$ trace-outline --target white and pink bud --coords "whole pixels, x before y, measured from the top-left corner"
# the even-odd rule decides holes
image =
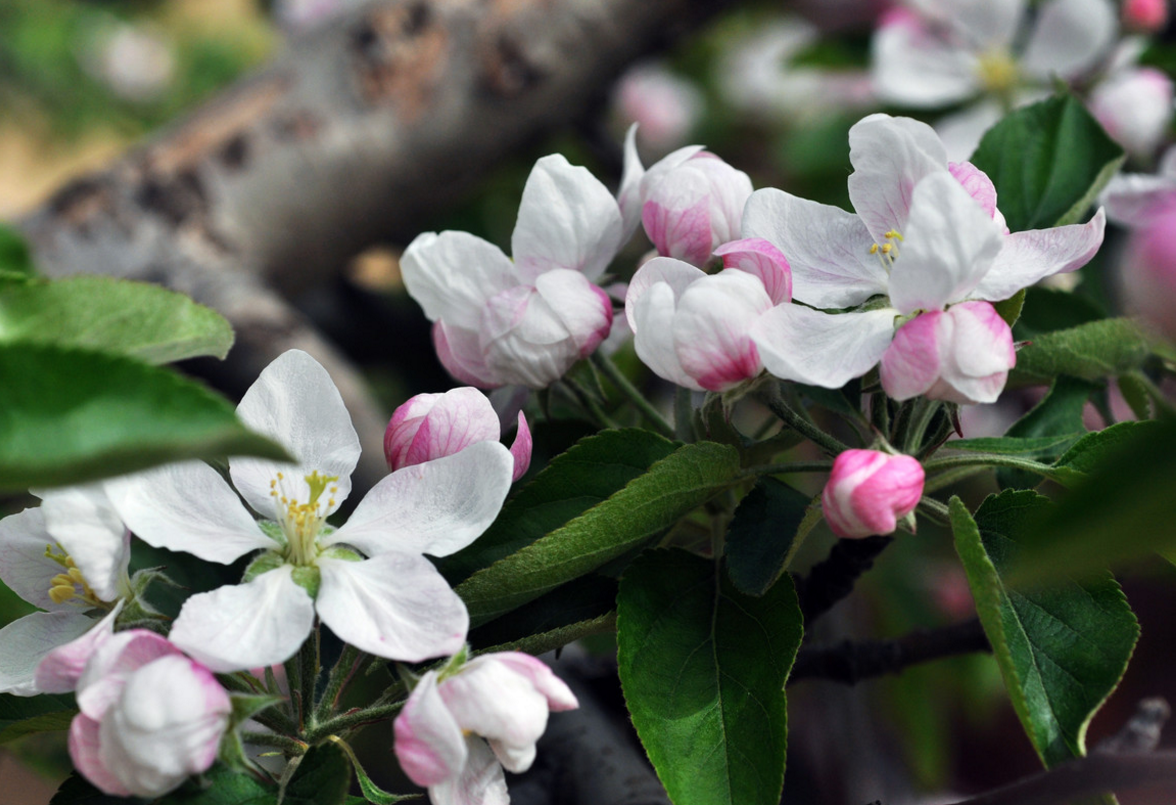
[[[714,250],[712,254],[722,258],[724,268],[743,271],[759,278],[773,303],[779,304],[791,301],[792,293],[792,276],[790,264],[784,254],[776,247],[764,238],[746,238],[725,243]]]
[[[1150,67],[1119,70],[1098,84],[1090,93],[1088,104],[1091,112],[1111,137],[1133,156],[1143,159],[1150,159],[1164,139],[1173,117],[1173,82],[1164,72]]]
[[[1124,28],[1130,31],[1141,33],[1155,33],[1161,30],[1168,24],[1168,0],[1123,0],[1121,11]]]
[[[868,536],[892,534],[896,529],[898,521],[913,512],[923,494],[924,470],[918,461],[911,456],[890,454],[874,450],[852,449],[838,454],[822,495],[822,506],[825,517],[835,535],[842,538],[863,538]]]
[[[498,441],[500,437],[500,422],[491,402],[484,394],[472,387],[461,387],[439,394],[418,394],[396,409],[385,432],[384,447],[386,461],[391,471],[452,455],[475,443],[483,441]],[[532,448],[531,434],[524,414],[520,411],[518,415],[518,431],[510,450],[515,462],[513,481],[525,474],[530,464]]]
[[[1139,316],[1169,339],[1176,340],[1176,196],[1170,202],[1154,207],[1144,223],[1132,232],[1120,269],[1120,283],[1126,308],[1132,313]]]
[[[991,403],[998,398],[1016,361],[1011,329],[989,302],[972,301],[955,305],[946,310],[921,313],[901,326],[881,358],[881,383],[887,394],[898,401],[922,395],[927,398],[964,404]]]
[[[635,67],[626,72],[617,83],[614,102],[617,113],[628,123],[638,124],[643,143],[662,154],[680,145],[697,123],[703,111],[704,102],[700,91],[690,82],[677,76],[659,64],[646,63]]]
[[[115,796],[158,797],[178,787],[187,777],[207,770],[215,762],[222,737],[228,728],[232,708],[230,698],[208,668],[187,657],[163,637],[144,630],[133,630],[110,637],[91,657],[77,687],[78,714],[72,722],[69,735],[69,752],[78,771],[103,792]]]
[[[452,672],[427,672],[418,683],[394,724],[395,751],[404,771],[412,781],[429,789],[432,802],[487,802],[488,792],[505,792],[502,768],[518,773],[529,769],[535,757],[535,743],[545,731],[549,712],[574,709],[579,705],[573,693],[543,662],[529,655],[513,651],[480,656]]]

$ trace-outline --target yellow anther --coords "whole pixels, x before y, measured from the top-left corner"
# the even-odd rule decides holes
[[[75,588],[71,585],[69,586],[54,586],[49,589],[48,593],[52,602],[56,604],[61,604],[72,599],[75,595]]]
[[[333,507],[337,504],[334,498],[330,498],[328,501],[328,507]]]
[[[892,250],[892,244],[886,243],[881,246],[881,250],[884,255],[889,255]]]
[[[282,480],[284,479],[284,475],[281,471],[277,473],[277,478],[278,480]]]
[[[869,253],[873,255],[877,254],[879,250],[879,246],[875,243],[870,246]]]
[[[51,587],[57,587],[66,586],[72,589],[74,581],[69,575],[63,574],[58,574],[51,578],[50,583]]]

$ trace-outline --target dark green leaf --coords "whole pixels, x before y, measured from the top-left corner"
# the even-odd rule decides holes
[[[1018,341],[1029,341],[1045,333],[1068,329],[1107,317],[1106,313],[1088,299],[1075,293],[1038,286],[1025,289],[1025,304],[1020,317],[1013,327],[1014,338]]]
[[[1064,453],[1055,463],[1055,467],[1065,467],[1081,473],[1093,473],[1104,460],[1118,449],[1134,440],[1144,439],[1151,435],[1158,435],[1161,431],[1159,423],[1148,421],[1142,422],[1124,422],[1109,426],[1103,430],[1086,434]]]
[[[1152,416],[1151,395],[1151,388],[1145,377],[1139,372],[1129,372],[1118,377],[1117,381],[1121,393],[1138,420],[1147,420]]]
[[[1110,139],[1080,101],[1067,94],[1014,110],[986,133],[970,161],[991,178],[997,190],[999,207],[1013,232],[1078,222],[1101,190],[1118,169],[1125,157],[1122,149]]]
[[[615,579],[597,574],[592,574],[573,580],[503,616],[470,631],[468,641],[475,650],[516,643],[532,636],[552,633],[602,618],[615,610],[617,583]]]
[[[130,800],[126,798],[109,796],[97,789],[78,773],[74,771],[60,786],[50,801],[49,805],[126,805],[137,800]]]
[[[35,270],[29,250],[24,240],[12,227],[0,221],[0,272],[10,273],[15,275],[30,276],[35,274]]]
[[[248,775],[238,772],[218,763],[206,773],[185,783],[181,788],[159,800],[155,805],[277,805],[277,787],[265,785]],[[123,803],[127,800],[116,800]]]
[[[802,616],[790,578],[784,575],[765,596],[757,598],[738,593],[713,562],[680,550],[648,552],[633,563],[622,580],[618,604],[618,658],[623,691],[635,727],[663,784],[675,805],[776,805],[780,799],[784,770],[787,730],[784,686],[802,637]]]
[[[674,525],[678,520],[732,484],[740,471],[738,452],[733,447],[705,442],[682,446],[656,463],[618,492],[556,530],[466,579],[456,589],[469,608],[472,626],[483,624],[565,583],[586,574],[644,544]]]
[[[957,546],[985,629],[1014,707],[1037,753],[1048,768],[1085,753],[1085,732],[1090,719],[1120,681],[1139,635],[1138,625],[1117,583],[1106,572],[1081,584],[1068,580],[1048,588],[1011,587],[1006,580],[1024,543],[1030,538],[1043,510],[1051,506],[1049,500],[1030,491],[1007,491],[987,499],[972,517],[958,498],[951,499],[950,513]]]
[[[333,742],[312,747],[302,759],[285,792],[284,805],[342,805],[348,795],[351,779],[351,766],[343,750]]]
[[[230,698],[232,707],[231,724],[238,725],[248,720],[258,713],[274,705],[285,701],[285,697],[268,694],[257,694],[231,693]]]
[[[1016,366],[1010,375],[1010,383],[1017,385],[1048,383],[1061,374],[1092,381],[1138,369],[1150,355],[1151,350],[1146,336],[1129,319],[1105,319],[1037,336],[1032,342],[1018,351]]]
[[[944,449],[1018,456],[1029,458],[1036,458],[1040,457],[1053,458],[1066,449],[1085,434],[1081,431],[1054,436],[1028,437],[984,437],[951,441],[944,445]]]
[[[675,448],[674,443],[654,433],[637,429],[607,430],[584,439],[556,458],[528,484],[508,501],[493,525],[469,547],[441,561],[442,570],[451,583],[464,579],[474,572],[527,546],[606,499],[646,471],[655,462],[671,454]]]
[[[773,478],[768,477],[760,479],[751,491],[740,503],[729,526],[725,546],[727,569],[735,588],[746,594],[760,596],[766,592],[784,569],[793,552],[798,530],[810,503],[809,497]]]
[[[42,695],[31,697],[19,697],[8,694],[0,694],[0,744],[6,743],[17,738],[33,733],[68,729],[74,715],[78,712],[73,696],[69,695]]]
[[[1005,300],[994,303],[994,307],[1003,320],[1012,328],[1021,317],[1027,294],[1027,289],[1023,288],[1011,297]]]
[[[239,421],[232,406],[198,384],[169,371],[119,356],[50,346],[0,345],[0,489],[72,484],[134,471],[167,462],[229,455],[253,455],[281,459],[288,458],[281,446],[248,431]]]
[[[396,795],[385,791],[375,784],[366,773],[351,747],[346,743],[340,740],[331,744],[342,751],[350,762],[358,780],[363,795],[363,799],[376,805],[389,805],[406,800],[419,798],[421,794]],[[347,797],[343,805],[351,802],[352,797]]]
[[[1097,388],[1093,383],[1069,377],[1063,376],[1057,378],[1044,398],[1007,431],[1006,438],[1029,439],[1064,436],[1068,437],[1086,432],[1083,422],[1083,410],[1089,397]],[[996,474],[1001,487],[1032,488],[1040,482],[1040,476],[1021,470],[1002,468]],[[1039,452],[1036,457],[1040,459],[1052,458],[1061,454],[1068,445],[1060,441],[1055,447]]]
[[[208,355],[224,358],[233,342],[233,332],[227,321],[212,309],[196,303],[184,295],[155,285],[95,276],[79,276],[54,281],[42,280],[15,282],[0,280],[0,343],[25,342],[79,347],[122,354],[155,364]]]

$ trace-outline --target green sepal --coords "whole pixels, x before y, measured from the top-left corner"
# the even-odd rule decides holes
[[[350,761],[357,778],[365,800],[376,805],[389,805],[406,800],[420,798],[421,794],[396,795],[385,791],[375,784],[366,773],[351,747],[345,742],[332,736],[332,741],[336,747],[340,748]]]
[[[277,569],[286,563],[285,559],[281,554],[271,551],[262,554],[253,560],[247,567],[243,575],[242,583],[248,583],[266,573]]]
[[[316,566],[294,566],[292,573],[292,579],[294,583],[306,590],[312,599],[317,598],[318,593],[321,585],[321,570]]]
[[[234,728],[251,718],[258,713],[268,708],[285,701],[285,697],[274,694],[262,694],[230,693],[230,698],[232,709],[230,719],[230,725]]]

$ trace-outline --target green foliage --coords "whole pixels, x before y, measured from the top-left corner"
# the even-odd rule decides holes
[[[1088,397],[1098,388],[1093,383],[1062,375],[1056,379],[1047,394],[1036,406],[1010,427],[1005,438],[1022,440],[1031,439],[1060,438],[1055,445],[1047,449],[1039,449],[1035,456],[1040,459],[1047,459],[1059,456],[1070,445],[1067,440],[1085,432],[1082,415]],[[1027,471],[1003,468],[997,473],[998,481],[1002,487],[1031,488],[1039,483],[1039,477]]]
[[[763,595],[784,570],[799,543],[798,534],[810,503],[809,497],[770,476],[761,479],[740,503],[728,529],[725,545],[727,569],[733,584],[740,592],[755,596]]]
[[[951,500],[950,513],[957,550],[963,562],[983,628],[988,637],[1014,708],[1039,756],[1048,768],[1085,753],[1085,735],[1090,719],[1120,681],[1139,635],[1138,625],[1117,583],[1105,573],[1082,583],[1067,580],[1049,588],[1012,587],[1008,582],[1009,573],[1043,510],[1051,505],[1048,499],[1029,491],[1009,491],[987,498],[972,518],[958,497]]]
[[[0,344],[0,488],[9,489],[70,484],[135,471],[166,462],[231,454],[264,456],[280,460],[288,457],[280,446],[243,428],[230,404],[194,382],[167,371],[116,355],[53,346]]]
[[[501,615],[642,546],[674,525],[679,519],[732,485],[740,472],[739,455],[734,447],[705,442],[683,446],[654,464],[619,491],[556,530],[473,575],[454,588],[467,604],[474,627]]]
[[[787,713],[784,686],[802,637],[802,617],[790,577],[782,577],[763,598],[737,592],[712,561],[678,550],[649,551],[632,564],[623,578],[618,603],[618,660],[623,690],[634,724],[656,770],[675,805],[774,805],[779,802],[783,781],[787,732]]]
[[[24,240],[14,228],[7,224],[0,222],[0,276],[7,275],[31,276],[35,274],[30,252]]]
[[[1027,296],[1027,289],[1023,288],[1008,299],[994,303],[994,307],[1003,320],[1011,327],[1015,326],[1022,314]]]
[[[102,277],[80,276],[50,282],[46,280],[20,281],[0,279],[0,344],[31,343],[83,348],[118,353],[156,364],[209,355],[223,359],[233,342],[232,328],[221,315],[181,294],[153,285]]]
[[[351,747],[345,742],[341,741],[333,741],[331,745],[342,751],[350,762],[358,780],[363,796],[362,800],[377,805],[389,805],[406,800],[419,798],[420,794],[397,795],[386,792],[374,783],[366,773]],[[353,799],[348,796],[344,801],[344,805],[348,805]]]
[[[985,134],[971,161],[991,178],[997,190],[999,206],[1012,232],[1078,223],[1101,190],[1119,168],[1125,157],[1123,149],[1110,139],[1080,101],[1067,93],[1011,112]]]
[[[506,645],[513,645],[525,641],[533,643],[534,639],[555,640],[566,634],[573,636],[558,645],[564,645],[591,623],[600,622],[614,611],[617,589],[617,580],[598,574],[590,574],[574,580],[470,632],[468,642],[477,650]]]
[[[0,694],[0,744],[6,743],[22,736],[39,732],[63,730],[67,729],[74,715],[78,712],[73,697],[69,695],[43,695],[32,697],[19,697],[8,694]]]
[[[1031,458],[1053,458],[1083,436],[1082,430],[1077,432],[1051,436],[1029,437],[1006,436],[1002,437],[984,437],[952,441],[946,445],[947,449]]]
[[[1017,353],[1017,365],[1010,374],[1010,383],[1017,385],[1046,383],[1061,375],[1066,375],[1092,381],[1138,369],[1152,352],[1148,339],[1130,319],[1104,319],[1085,323],[1068,329],[1041,334]]]
[[[63,782],[50,801],[50,805],[125,805],[129,801],[125,798],[108,796],[97,789],[75,771]],[[245,805],[241,801],[237,803],[219,803],[216,805]],[[248,804],[251,805],[262,805],[262,801]]]
[[[1106,314],[1087,298],[1075,293],[1038,286],[1024,289],[1025,303],[1020,317],[1013,326],[1014,338],[1019,341],[1030,341],[1045,333],[1068,329],[1104,318]]]
[[[351,779],[351,765],[343,750],[336,743],[325,743],[311,748],[302,758],[285,791],[283,805],[342,805],[347,798]]]

